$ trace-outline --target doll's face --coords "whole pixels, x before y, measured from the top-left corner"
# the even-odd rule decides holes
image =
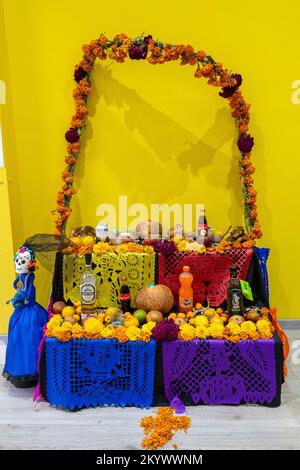
[[[31,262],[31,258],[30,253],[25,251],[25,252],[17,254],[15,260],[15,270],[17,274],[28,273]]]

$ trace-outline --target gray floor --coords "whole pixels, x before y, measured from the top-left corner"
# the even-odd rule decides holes
[[[22,390],[15,388],[0,377],[0,449],[7,449],[127,449],[139,449],[143,431],[139,426],[139,419],[152,413],[156,410],[143,410],[132,408],[121,409],[117,408],[104,408],[86,409],[76,413],[51,408],[47,402],[40,402],[34,406],[32,400],[32,389]],[[187,407],[187,413],[192,419],[191,427],[187,434],[178,432],[172,442],[166,448],[172,448],[172,443],[176,443],[180,449],[300,449],[300,330],[292,329],[287,331],[292,349],[294,345],[294,356],[289,358],[289,376],[282,390],[282,405],[277,408],[267,408],[259,406],[209,406]],[[3,362],[4,345],[0,339],[0,358]]]

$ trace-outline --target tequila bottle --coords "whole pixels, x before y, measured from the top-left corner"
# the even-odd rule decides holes
[[[96,291],[96,277],[92,270],[92,255],[92,253],[85,254],[85,268],[83,272],[81,277],[80,288],[80,293],[82,309],[82,313],[81,317],[83,321],[88,316],[96,316],[96,298],[97,300]]]

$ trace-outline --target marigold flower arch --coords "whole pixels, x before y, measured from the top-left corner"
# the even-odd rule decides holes
[[[96,58],[104,61],[107,57],[122,64],[127,57],[132,60],[145,60],[151,64],[162,64],[169,61],[179,61],[181,65],[188,65],[197,66],[193,76],[197,78],[204,77],[209,85],[221,88],[220,97],[227,99],[232,110],[232,115],[235,119],[238,131],[238,137],[237,144],[240,152],[239,171],[242,181],[242,191],[244,203],[244,218],[250,246],[263,235],[257,218],[256,191],[254,187],[253,174],[255,170],[251,161],[251,151],[255,140],[248,134],[249,124],[249,111],[250,105],[246,103],[240,89],[242,81],[241,75],[231,73],[202,50],[197,51],[190,45],[164,43],[153,39],[152,35],[138,37],[133,39],[122,33],[110,40],[103,34],[97,39],[83,46],[83,56],[81,62],[75,66],[74,79],[78,84],[73,91],[75,110],[71,120],[71,126],[65,135],[68,145],[65,159],[66,167],[62,175],[63,185],[57,196],[57,208],[52,212],[58,214],[55,224],[55,235],[65,235],[67,222],[72,211],[70,205],[72,197],[76,192],[74,185],[74,172],[81,146],[80,139],[85,123],[85,119],[88,114],[87,101],[92,90],[90,78]]]

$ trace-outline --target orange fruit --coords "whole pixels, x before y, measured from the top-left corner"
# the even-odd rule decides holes
[[[193,318],[195,316],[195,312],[191,311],[189,311],[188,313],[187,311],[186,317],[189,318]]]
[[[173,319],[174,321],[177,317],[177,314],[173,312],[168,315],[168,319]]]
[[[67,306],[63,308],[62,313],[62,317],[65,319],[71,317],[75,314],[75,310],[74,307],[70,306]]]
[[[124,324],[124,325],[126,328],[130,326],[139,326],[139,320],[133,316],[130,317],[132,318],[129,318],[125,319]]]
[[[160,311],[152,310],[149,312],[148,313],[146,319],[147,322],[151,322],[152,321],[156,323],[162,322],[163,320],[163,316],[161,312]]]

